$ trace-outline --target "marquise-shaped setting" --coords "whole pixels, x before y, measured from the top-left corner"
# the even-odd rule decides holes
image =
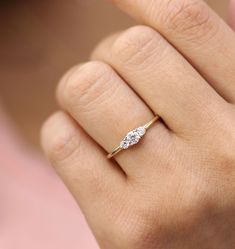
[[[129,147],[134,145],[138,143],[143,136],[145,135],[146,131],[147,130],[143,127],[140,127],[134,130],[129,132],[122,141],[121,140],[120,147],[123,149],[128,149]]]

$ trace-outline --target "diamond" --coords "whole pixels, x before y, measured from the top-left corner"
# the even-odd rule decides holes
[[[121,140],[120,147],[124,149],[128,149],[129,147],[129,142],[127,140],[123,140],[122,142]]]
[[[127,137],[127,138],[129,141],[130,145],[133,145],[138,143],[140,138],[139,134],[134,130],[134,131],[129,132],[126,137]]]
[[[129,147],[134,145],[137,144],[142,137],[146,133],[146,129],[144,127],[140,127],[134,130],[129,132],[121,142],[120,145],[120,147],[124,149],[128,149]]]
[[[145,135],[146,131],[147,130],[143,127],[140,127],[136,129],[138,133],[141,137]]]

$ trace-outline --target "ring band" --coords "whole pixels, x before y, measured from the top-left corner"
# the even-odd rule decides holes
[[[122,141],[121,141],[119,146],[114,149],[111,153],[107,155],[108,160],[109,159],[113,157],[123,150],[125,150],[134,145],[137,144],[146,133],[147,130],[158,120],[159,120],[159,116],[155,116],[153,119],[144,125],[133,130],[128,133]]]

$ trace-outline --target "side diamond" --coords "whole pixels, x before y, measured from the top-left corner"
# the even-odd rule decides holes
[[[147,130],[143,127],[140,127],[136,129],[136,130],[141,137],[145,135],[146,131]]]
[[[129,148],[129,144],[128,141],[125,140],[121,141],[120,146],[120,147],[124,149],[128,149]]]

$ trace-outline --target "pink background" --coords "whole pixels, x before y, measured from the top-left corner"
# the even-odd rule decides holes
[[[94,239],[90,232],[80,211],[70,194],[55,174],[51,167],[34,151],[29,151],[28,145],[23,144],[18,136],[11,126],[5,115],[0,110],[0,198],[1,202],[0,209],[0,249],[25,249],[29,248],[38,249],[55,249],[63,249],[67,248],[72,249],[94,249],[98,248]]]

